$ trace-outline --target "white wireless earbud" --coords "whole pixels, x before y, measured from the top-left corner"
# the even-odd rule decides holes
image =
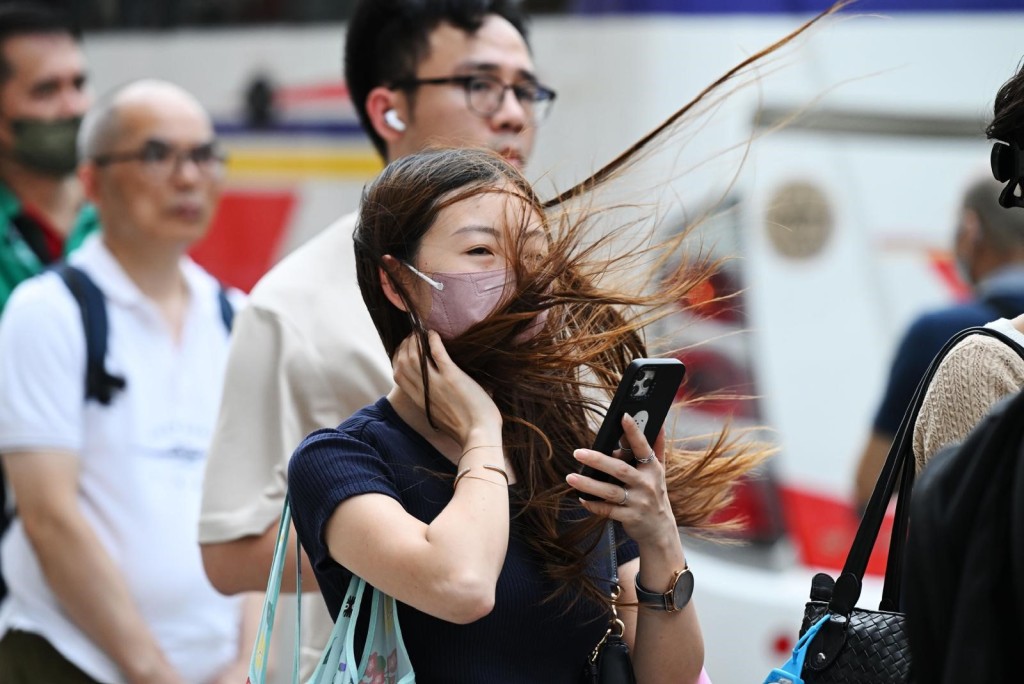
[[[394,109],[389,109],[384,113],[383,117],[388,126],[394,130],[400,132],[404,131],[406,127],[405,123],[399,117],[397,113]]]

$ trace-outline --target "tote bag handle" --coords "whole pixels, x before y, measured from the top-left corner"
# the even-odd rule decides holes
[[[952,336],[935,356],[919,383],[901,422],[863,516],[841,574],[835,585],[829,605],[829,612],[849,616],[860,597],[861,586],[871,552],[879,534],[886,509],[895,487],[898,473],[902,473],[902,477],[888,556],[880,610],[897,611],[900,604],[903,558],[909,520],[910,495],[913,485],[915,466],[912,451],[914,428],[930,383],[942,361],[952,348],[971,335],[979,334],[998,339],[1016,352],[1024,359],[1024,349],[1013,340],[1001,332],[986,327],[970,327]]]
[[[279,525],[260,621],[250,661],[247,684],[266,684],[267,676],[268,656],[285,564],[287,560],[287,545],[290,534],[291,521],[290,500],[286,495]],[[301,544],[296,538],[296,622],[292,680],[293,684],[300,684],[299,670],[301,647]]]

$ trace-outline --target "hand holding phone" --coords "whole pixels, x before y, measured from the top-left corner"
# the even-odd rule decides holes
[[[625,413],[631,415],[644,434],[648,443],[653,445],[671,407],[685,373],[685,366],[676,359],[639,358],[633,361],[626,369],[595,439],[593,449],[610,456],[619,447],[623,435],[622,420]],[[580,474],[602,481],[621,484],[607,473],[585,466]],[[589,500],[598,500],[596,496],[580,491],[580,497]],[[641,459],[648,454],[635,454]]]

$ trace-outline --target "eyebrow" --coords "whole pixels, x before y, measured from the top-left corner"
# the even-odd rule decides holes
[[[496,239],[502,238],[501,232],[491,226],[479,225],[469,225],[460,228],[455,231],[453,235],[463,234],[473,232],[481,232],[490,235]],[[540,228],[535,228],[527,232],[525,237],[530,238],[541,236],[542,237],[546,235],[545,231]]]
[[[158,145],[174,149],[179,149],[179,146],[173,142],[157,136],[152,136],[142,141],[141,145]],[[188,149],[196,149],[211,146],[217,146],[218,140],[215,136],[204,141],[188,146]]]
[[[470,61],[458,64],[454,69],[455,72],[471,72],[471,71],[495,74],[501,71],[502,67],[498,64],[485,62],[474,62]],[[518,69],[516,72],[518,77],[536,82],[538,80],[536,74],[526,69]]]
[[[491,226],[479,225],[467,225],[469,226],[464,226],[456,230],[453,234],[455,235],[473,232],[481,232],[486,233],[496,238],[499,238],[499,231]]]

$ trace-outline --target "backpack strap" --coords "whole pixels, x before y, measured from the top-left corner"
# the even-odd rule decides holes
[[[85,400],[94,399],[104,405],[109,405],[115,393],[125,388],[126,380],[107,371],[105,365],[108,329],[105,297],[92,280],[81,270],[65,263],[56,267],[56,270],[74,297],[79,307],[85,335],[86,351]]]
[[[222,320],[227,331],[230,333],[232,329],[234,316],[234,309],[228,297],[226,287],[221,283],[219,283],[218,296],[219,307]]]

